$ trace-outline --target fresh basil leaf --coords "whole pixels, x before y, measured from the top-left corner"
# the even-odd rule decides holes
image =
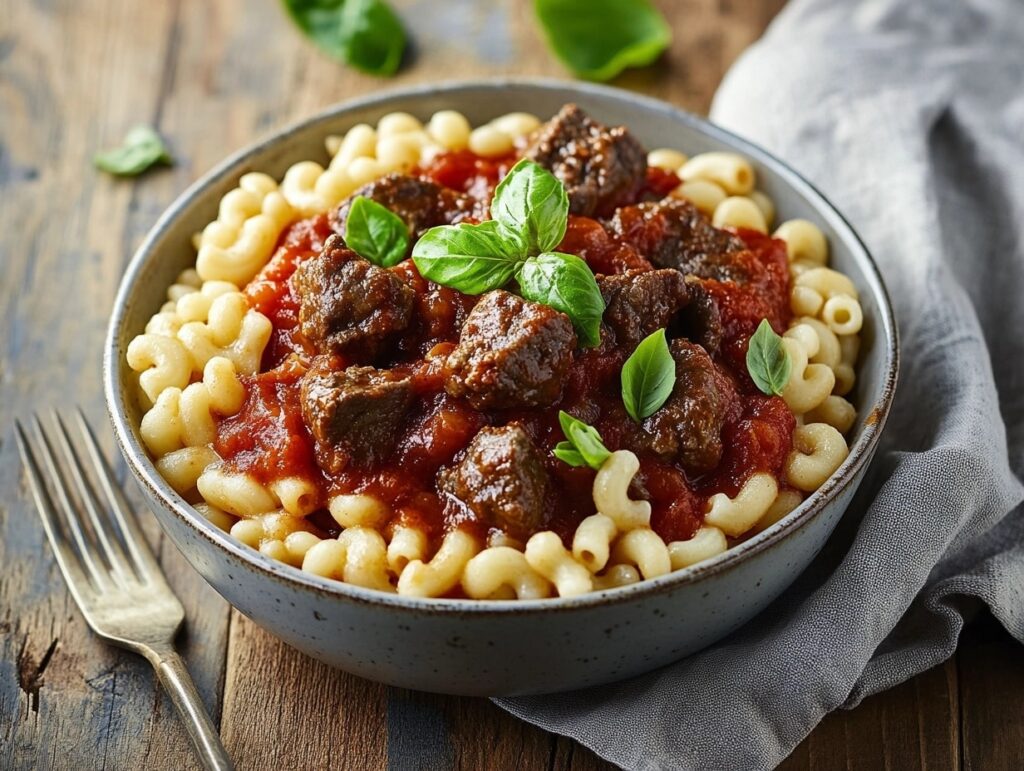
[[[367,73],[384,76],[393,74],[398,69],[406,43],[406,36],[400,20],[383,0],[282,0],[289,15],[302,32],[322,50],[331,56]]]
[[[650,416],[662,407],[672,393],[676,380],[676,365],[668,346],[664,329],[659,329],[644,339],[626,361],[621,372],[621,387],[623,403],[628,414],[638,423]]]
[[[781,395],[791,375],[792,363],[779,335],[775,333],[767,319],[763,319],[755,332],[750,338],[746,358],[747,369],[755,385],[766,395]]]
[[[402,261],[407,253],[409,238],[408,228],[401,218],[379,203],[363,196],[359,196],[351,203],[346,221],[344,239],[348,247],[370,262],[382,267],[390,267]]]
[[[604,301],[592,272],[586,262],[577,256],[554,252],[547,252],[531,258],[522,263],[517,275],[522,297],[546,305],[564,313],[571,319],[578,335],[586,347],[594,347],[600,344],[600,323],[605,308]]]
[[[589,467],[598,470],[612,453],[604,446],[603,441],[596,429],[564,411],[560,410],[559,415],[560,426],[569,443]],[[562,447],[565,455],[569,448],[565,447],[565,443],[560,443],[556,448]]]
[[[120,147],[96,154],[94,158],[94,165],[101,170],[119,176],[136,176],[156,164],[172,164],[172,159],[160,136],[152,128],[145,126],[137,126],[127,133]]]
[[[573,467],[582,467],[588,465],[583,457],[568,440],[558,443],[552,451],[553,455],[560,460]]]
[[[626,68],[650,65],[668,46],[672,39],[672,31],[662,15],[649,0],[534,0],[535,11],[550,48],[567,67],[580,77],[602,81],[610,80]]]
[[[491,215],[506,232],[517,235],[524,244],[529,255],[551,250],[561,242],[565,234],[569,207],[568,196],[562,183],[548,171],[536,163],[523,159],[514,166],[497,186],[491,205]]]
[[[499,288],[508,282],[516,269],[519,244],[508,240],[495,221],[486,221],[478,225],[466,224],[436,227],[427,231],[414,245],[412,257],[421,275],[436,283],[453,288],[466,294],[474,295]]]

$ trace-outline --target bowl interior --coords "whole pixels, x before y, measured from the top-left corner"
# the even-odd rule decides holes
[[[375,124],[381,116],[400,109],[424,120],[440,109],[459,109],[475,126],[512,110],[525,110],[546,119],[567,102],[575,102],[607,125],[625,124],[647,148],[670,147],[691,155],[710,150],[733,150],[751,159],[758,176],[758,187],[774,199],[780,220],[804,217],[818,225],[830,240],[832,266],[850,276],[860,290],[865,319],[856,386],[850,398],[858,409],[858,420],[850,434],[851,454],[834,478],[792,513],[768,530],[707,563],[635,585],[600,593],[630,594],[642,586],[692,580],[753,550],[767,547],[799,519],[813,516],[834,485],[851,476],[868,460],[889,409],[897,368],[896,330],[883,282],[865,247],[839,213],[807,181],[767,152],[695,116],[659,101],[608,87],[553,81],[510,80],[452,84],[399,91],[337,105],[310,119],[287,128],[225,160],[182,194],[157,222],[134,257],[125,276],[114,307],[105,354],[105,382],[108,405],[118,439],[130,465],[173,511],[222,545],[273,572],[335,592],[365,595],[367,591],[300,573],[242,545],[209,524],[162,480],[143,448],[138,430],[141,414],[133,396],[132,375],[123,358],[128,344],[164,302],[166,289],[183,269],[194,266],[196,256],[191,236],[216,217],[219,199],[247,172],[262,171],[279,180],[290,165],[300,160],[328,161],[323,139],[332,134],[341,134],[358,123]],[[525,605],[524,603],[473,602],[477,606]],[[568,602],[558,599],[537,601],[550,608]]]

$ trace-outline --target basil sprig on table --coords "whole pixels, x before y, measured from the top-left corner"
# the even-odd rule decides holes
[[[409,242],[409,233],[405,222],[397,215],[384,206],[364,196],[357,196],[350,206],[346,221],[344,237],[347,246],[358,254],[372,263],[381,267],[390,267],[402,261],[405,257]]]
[[[564,411],[559,411],[559,420],[563,433],[568,440],[559,442],[553,450],[553,454],[559,459],[571,466],[576,467],[588,466],[597,471],[612,453],[604,446],[600,435],[596,429]]]
[[[600,323],[604,308],[604,302],[593,274],[585,262],[577,256],[550,251],[560,243],[566,231],[569,205],[564,187],[551,173],[529,160],[520,160],[497,187],[491,205],[492,220],[475,225],[440,226],[428,230],[414,245],[412,257],[421,275],[434,282],[473,295],[503,287],[515,278],[523,298],[557,309],[570,318],[583,345],[593,347],[600,343]]]
[[[779,335],[775,333],[767,319],[763,319],[754,334],[750,339],[746,359],[747,369],[755,385],[766,395],[781,395],[791,375],[792,363]]]
[[[382,0],[283,0],[284,6],[296,26],[322,50],[331,56],[369,74],[385,76],[394,74],[400,65],[406,41],[404,28],[392,9]]]
[[[94,165],[101,170],[119,176],[136,176],[156,164],[172,164],[172,159],[160,136],[149,126],[136,126],[127,133],[120,147],[99,153],[94,156]]]
[[[650,65],[668,46],[672,39],[672,31],[662,15],[649,0],[535,0],[534,4],[537,17],[549,45],[559,59],[578,76],[594,80],[609,80],[626,68]]]
[[[625,409],[632,419],[638,423],[650,416],[662,407],[672,393],[676,380],[676,365],[668,346],[664,329],[659,329],[644,339],[626,361],[621,371],[621,392]]]

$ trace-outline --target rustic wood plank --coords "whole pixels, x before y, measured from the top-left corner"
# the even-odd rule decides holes
[[[924,673],[901,685],[867,699],[852,711],[839,710],[827,716],[779,767],[780,771],[844,768],[853,771],[879,768],[942,771],[959,767],[959,723],[960,713],[955,662],[949,661]]]
[[[160,85],[166,61],[173,53],[168,41],[175,4],[142,5],[126,0],[95,3],[1,1],[0,6],[0,222],[0,356],[0,490],[0,556],[5,568],[0,584],[0,716],[0,741],[6,762],[18,767],[63,768],[136,767],[183,768],[193,764],[190,743],[143,660],[110,648],[91,635],[65,589],[25,489],[9,424],[36,408],[82,403],[98,427],[104,428],[99,364],[106,317],[121,273],[124,254],[136,244],[151,217],[133,218],[133,210],[160,211],[176,190],[159,173],[135,183],[114,182],[92,171],[91,156],[96,149],[117,142],[131,124],[154,121],[162,95]],[[151,517],[144,516],[144,526],[187,610],[190,626],[180,645],[208,705],[218,714],[228,617],[225,605],[164,541]],[[103,429],[106,448],[112,453],[112,440]]]
[[[240,769],[302,769],[311,771],[330,768],[383,769],[387,764],[386,723],[387,687],[346,674],[301,655],[235,611],[233,615],[228,651],[231,674],[225,689],[221,735],[229,752]]]
[[[963,632],[957,658],[959,675],[962,724],[962,751],[963,767],[969,771],[985,771],[989,769],[1024,769],[1024,649],[991,616],[987,615]]]

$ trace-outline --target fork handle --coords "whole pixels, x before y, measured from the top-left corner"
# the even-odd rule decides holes
[[[161,682],[182,719],[195,749],[205,768],[211,771],[233,771],[234,766],[206,709],[183,660],[172,647],[147,647],[142,651],[156,671]]]

